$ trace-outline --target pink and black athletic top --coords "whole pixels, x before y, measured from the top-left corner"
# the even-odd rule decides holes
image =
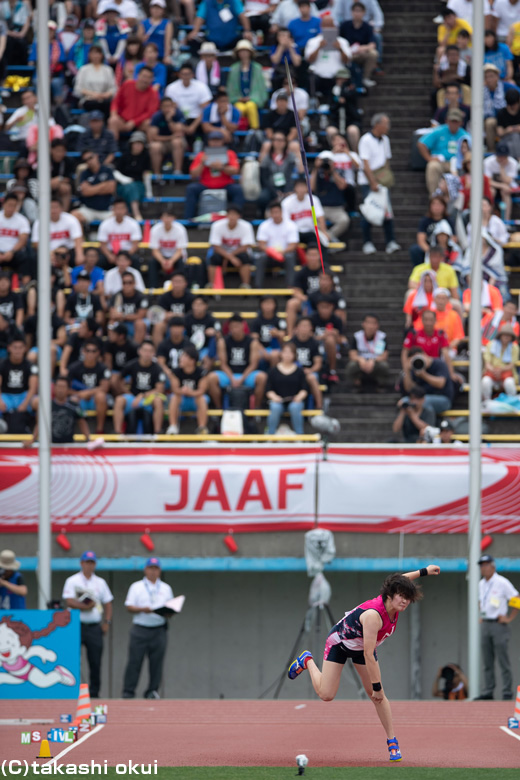
[[[364,651],[363,632],[363,627],[360,621],[361,614],[369,610],[374,610],[378,612],[382,620],[382,625],[377,634],[376,648],[394,633],[397,624],[398,614],[397,612],[394,621],[390,620],[381,595],[365,602],[345,614],[344,618],[335,625],[328,636],[324,654],[325,660],[332,660],[345,663],[331,650],[340,644],[348,651],[347,656],[353,658],[354,662],[365,663],[361,660]]]

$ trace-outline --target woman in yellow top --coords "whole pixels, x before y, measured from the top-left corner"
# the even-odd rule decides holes
[[[465,29],[472,36],[472,28],[470,24],[463,19],[457,17],[454,11],[449,8],[445,8],[442,12],[444,22],[438,26],[438,40],[437,59],[444,53],[447,45],[457,45],[457,36],[461,29]]]
[[[518,22],[511,24],[506,41],[506,43],[513,55],[514,59],[514,73],[516,74],[520,69],[520,20]]]
[[[484,353],[484,371],[482,381],[482,396],[484,400],[489,400],[494,389],[503,390],[507,395],[516,396],[516,387],[518,380],[516,365],[519,359],[519,348],[515,340],[515,334],[512,326],[506,323],[492,340],[488,344]]]

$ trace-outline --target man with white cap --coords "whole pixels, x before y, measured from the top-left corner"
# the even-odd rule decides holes
[[[144,658],[147,654],[149,661],[149,682],[144,698],[160,699],[158,691],[161,683],[163,664],[167,646],[167,623],[166,618],[154,611],[164,606],[166,602],[173,598],[172,588],[160,579],[161,571],[161,563],[157,557],[151,557],[145,562],[144,577],[130,586],[125,602],[126,609],[133,615],[127,663],[124,676],[123,691],[123,698],[134,698]]]
[[[21,563],[16,559],[15,554],[12,550],[6,549],[0,552],[0,610],[21,609],[26,609],[26,598],[28,591],[27,587],[20,572]]]
[[[519,609],[512,609],[508,615],[508,606],[510,599],[520,595],[518,591],[509,580],[497,573],[495,560],[492,555],[484,554],[478,560],[482,577],[479,583],[479,600],[481,619],[481,643],[484,667],[484,689],[482,695],[478,698],[482,700],[490,700],[494,698],[495,678],[495,658],[497,658],[500,666],[502,679],[502,699],[507,700],[513,699],[512,680],[512,673],[508,650],[510,631],[509,625],[518,613]]]
[[[63,588],[62,596],[68,608],[80,610],[81,644],[85,645],[90,672],[90,698],[98,698],[101,682],[100,672],[103,647],[103,637],[111,625],[113,596],[106,581],[94,573],[97,561],[96,553],[90,550],[83,553],[80,559],[81,571],[67,578]]]

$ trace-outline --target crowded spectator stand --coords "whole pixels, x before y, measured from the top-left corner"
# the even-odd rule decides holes
[[[322,364],[284,406],[282,424],[288,425],[298,404],[303,415],[292,431],[312,430],[300,425],[324,410],[340,420],[345,441],[386,441],[403,390],[401,345],[424,308],[437,312],[435,289],[448,290],[449,300],[438,296],[440,331],[451,329],[443,359],[454,389],[449,408],[438,409],[432,429],[451,418],[461,440],[467,432],[468,193],[471,191],[471,134],[467,126],[468,90],[471,89],[471,24],[432,0],[403,10],[397,2],[357,4],[280,3],[272,12],[259,14],[255,4],[236,2],[226,18],[216,13],[212,2],[182,4],[180,20],[164,0],[130,7],[137,16],[122,17],[119,2],[73,6],[78,15],[65,13],[62,3],[51,3],[53,375],[69,378],[69,393],[96,435],[217,433],[231,394],[217,380],[232,315],[238,314],[253,354],[237,373],[231,392],[254,382],[238,403],[251,435],[273,435],[274,401],[268,377],[301,319],[308,316]],[[12,411],[2,402],[4,433],[31,437],[35,416],[28,386],[10,387],[11,362],[34,365],[32,325],[38,304],[35,251],[38,242],[34,16],[29,2],[14,24],[5,2],[0,9],[8,29],[24,33],[7,37],[2,95],[1,180],[8,197],[0,213],[0,358],[3,360],[1,396],[8,395]],[[495,339],[503,323],[514,330],[517,311],[505,305],[517,298],[518,138],[520,138],[518,29],[497,0],[486,17],[484,309],[491,316],[484,335]],[[302,171],[290,98],[281,74],[286,59],[293,72],[329,282],[314,270],[310,209],[298,178]],[[150,376],[141,388],[131,377],[157,362],[163,342],[179,329],[179,340],[196,350],[207,409],[173,400],[194,366],[179,366],[179,349],[163,346],[171,377]],[[369,226],[359,212],[365,198],[386,187],[384,222]],[[435,264],[429,249],[441,247],[444,275],[417,291],[423,272]],[[274,311],[269,314],[275,334],[269,343],[265,324],[259,334],[251,323],[262,316],[262,299],[274,296]],[[96,345],[99,377],[78,378],[77,364]],[[512,418],[500,417],[486,435],[519,436]],[[285,219],[293,224],[280,239],[280,227]]]

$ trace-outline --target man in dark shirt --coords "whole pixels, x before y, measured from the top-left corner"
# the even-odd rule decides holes
[[[416,443],[422,440],[427,426],[436,426],[436,414],[432,407],[425,403],[425,393],[423,389],[416,385],[410,389],[409,397],[400,399],[397,405],[399,410],[398,415],[393,424],[392,428],[394,435],[402,431],[403,436],[405,443]]]
[[[454,387],[447,364],[443,360],[429,357],[420,347],[415,347],[410,350],[403,372],[403,386],[405,393],[409,393],[413,385],[417,385],[425,391],[425,405],[433,409],[437,415],[451,408],[454,395]]]
[[[119,396],[115,399],[113,420],[115,433],[122,433],[125,416],[132,411],[141,410],[146,414],[153,415],[153,429],[156,434],[161,432],[164,414],[164,393],[166,377],[161,367],[155,360],[155,351],[152,341],[145,340],[138,349],[138,358],[127,364],[122,371],[123,377],[129,380],[130,384],[129,392]]]
[[[219,339],[217,346],[217,353],[221,368],[217,371],[211,373],[208,378],[208,391],[216,407],[222,409],[222,389],[244,387],[255,392],[255,408],[260,408],[263,399],[267,377],[265,373],[258,370],[260,355],[259,343],[246,334],[244,320],[239,314],[234,314],[229,321],[229,332],[227,336]]]
[[[157,359],[171,386],[173,378],[172,372],[179,367],[179,361],[181,356],[184,351],[190,344],[184,333],[185,330],[184,319],[178,316],[174,316],[168,320],[168,336],[162,340],[158,348],[157,355]]]
[[[113,164],[117,147],[117,143],[114,136],[104,125],[104,115],[100,110],[90,112],[88,130],[80,135],[77,149],[81,155],[88,150],[96,149],[101,164],[107,166]]]
[[[163,97],[160,104],[160,109],[152,117],[148,131],[148,136],[150,140],[150,154],[153,172],[161,178],[162,165],[165,155],[171,154],[173,158],[174,172],[178,174],[182,173],[184,154],[187,144],[183,127],[186,118],[171,98]]]
[[[91,149],[82,153],[82,162],[86,164],[87,168],[81,172],[78,188],[78,193],[82,205],[72,213],[84,225],[96,220],[103,220],[112,216],[111,208],[116,190],[116,182],[112,169],[105,165],[101,165],[97,151]]]
[[[329,373],[328,378],[329,382],[337,383],[339,379],[336,372],[337,358],[337,354],[339,349],[347,344],[347,340],[343,333],[343,323],[341,319],[334,314],[335,301],[333,297],[322,296],[317,305],[317,312],[310,317],[313,325],[315,338],[323,344],[329,368]]]
[[[326,296],[334,301],[334,312],[342,321],[346,326],[347,316],[347,305],[337,277],[333,276],[330,272],[326,271],[325,273],[321,273],[319,277],[319,288],[313,292],[308,297],[308,302],[310,309],[310,314],[314,313],[317,309],[317,305],[320,299]]]
[[[314,329],[311,317],[302,317],[297,323],[292,340],[296,347],[297,352],[296,359],[298,363],[303,369],[317,408],[321,408],[323,400],[319,380],[319,374],[323,365],[323,346],[313,337]]]
[[[289,298],[286,305],[287,327],[288,335],[292,334],[298,315],[302,310],[306,315],[308,312],[307,303],[309,295],[318,290],[320,284],[319,279],[321,272],[321,262],[319,252],[317,245],[308,245],[305,254],[305,265],[297,272],[293,289],[293,297]]]
[[[128,339],[128,334],[127,325],[123,322],[119,322],[108,326],[108,340],[104,357],[104,361],[112,374],[110,382],[111,391],[114,397],[124,392],[124,386],[121,373],[124,367],[137,357],[137,349],[134,343]]]
[[[110,302],[109,318],[112,323],[121,322],[125,323],[129,335],[138,344],[142,343],[147,334],[147,324],[145,319],[149,304],[148,299],[146,295],[136,290],[136,284],[134,275],[128,271],[123,273],[122,278],[122,290],[114,295]]]
[[[51,426],[52,442],[62,444],[73,442],[75,429],[77,423],[81,432],[88,442],[90,438],[90,431],[79,404],[69,398],[70,390],[69,381],[67,377],[60,376],[55,380],[51,408]],[[37,441],[39,429],[37,420],[33,433],[31,444]]]
[[[339,35],[348,41],[351,47],[353,62],[361,64],[363,68],[363,86],[368,87],[375,86],[375,82],[370,78],[377,65],[378,54],[377,53],[376,40],[374,35],[373,28],[369,23],[362,21],[367,9],[361,2],[354,2],[351,7],[352,20],[348,21],[344,21],[340,26]]]
[[[0,358],[6,357],[7,353],[7,344],[11,337],[19,330],[23,327],[24,315],[24,309],[20,294],[12,292],[11,285],[11,278],[9,273],[5,271],[0,271]]]
[[[84,270],[78,274],[74,290],[67,298],[65,309],[65,320],[68,325],[92,317],[98,324],[103,325],[103,310],[98,295],[89,292],[90,282],[90,275]]]
[[[61,357],[63,349],[66,343],[67,337],[65,322],[53,311],[51,315],[51,370],[53,375],[56,365],[56,363]],[[27,355],[28,360],[33,363],[37,363],[38,357],[38,314],[30,315],[25,321],[24,328],[26,346],[29,351]]]
[[[506,106],[497,112],[497,134],[502,142],[506,144],[508,149],[508,155],[514,157],[518,160],[520,157],[520,93],[517,89],[509,88],[505,93]]]
[[[12,421],[9,417],[14,413],[22,414],[35,412],[38,405],[37,393],[38,385],[38,368],[25,358],[25,345],[22,336],[14,336],[8,346],[8,357],[0,362],[0,415],[8,417],[8,427]]]
[[[179,418],[182,413],[191,412],[196,413],[197,421],[196,434],[207,434],[208,403],[209,399],[206,395],[208,380],[203,374],[202,369],[197,366],[198,358],[197,349],[190,343],[180,356],[179,367],[174,370],[171,382],[172,393],[169,404],[169,426],[166,433],[174,435],[179,434]]]
[[[350,225],[350,218],[345,207],[345,194],[348,184],[340,169],[335,166],[332,153],[328,153],[325,157],[321,155],[316,159],[311,176],[311,189],[320,199],[327,221],[331,223],[331,227],[328,231],[329,239],[333,242],[339,241]]]
[[[161,295],[157,301],[157,305],[164,309],[167,313],[183,317],[191,310],[193,300],[193,296],[187,289],[187,281],[182,271],[174,271],[171,278],[171,289]],[[167,326],[165,321],[155,324],[153,328],[153,339],[156,344],[165,336]]]
[[[68,341],[63,350],[60,362],[60,375],[66,375],[68,365],[80,359],[83,346],[87,340],[95,338],[101,353],[103,352],[103,342],[95,336],[97,327],[94,319],[90,317],[81,321],[77,331],[70,334]]]
[[[281,343],[286,333],[287,325],[286,320],[278,317],[276,309],[276,300],[274,296],[268,295],[263,297],[260,302],[260,311],[257,317],[250,323],[250,331],[253,339],[257,339],[260,346],[261,363],[260,368],[266,371],[270,366],[274,366],[279,362]]]
[[[286,92],[280,92],[276,98],[276,108],[269,111],[264,121],[264,131],[267,139],[271,140],[274,132],[280,132],[284,134],[289,142],[297,139],[297,130],[293,111],[289,109],[288,96]]]
[[[188,340],[194,345],[197,350],[204,369],[207,372],[211,370],[216,354],[216,337],[221,329],[220,322],[216,320],[208,310],[208,302],[201,296],[195,296],[192,301],[192,308],[186,315],[184,319],[185,333]]]
[[[57,138],[51,142],[50,154],[51,158],[50,162],[51,166],[50,177],[51,175],[51,196],[60,198],[64,211],[69,212],[73,193],[76,165],[73,159],[67,156],[67,145],[63,139]]]
[[[105,364],[100,361],[100,351],[96,339],[87,340],[83,348],[83,359],[71,364],[68,371],[68,377],[71,388],[79,401],[80,406],[83,412],[96,411],[96,432],[103,434],[107,409],[107,395],[109,388],[111,373]]]

